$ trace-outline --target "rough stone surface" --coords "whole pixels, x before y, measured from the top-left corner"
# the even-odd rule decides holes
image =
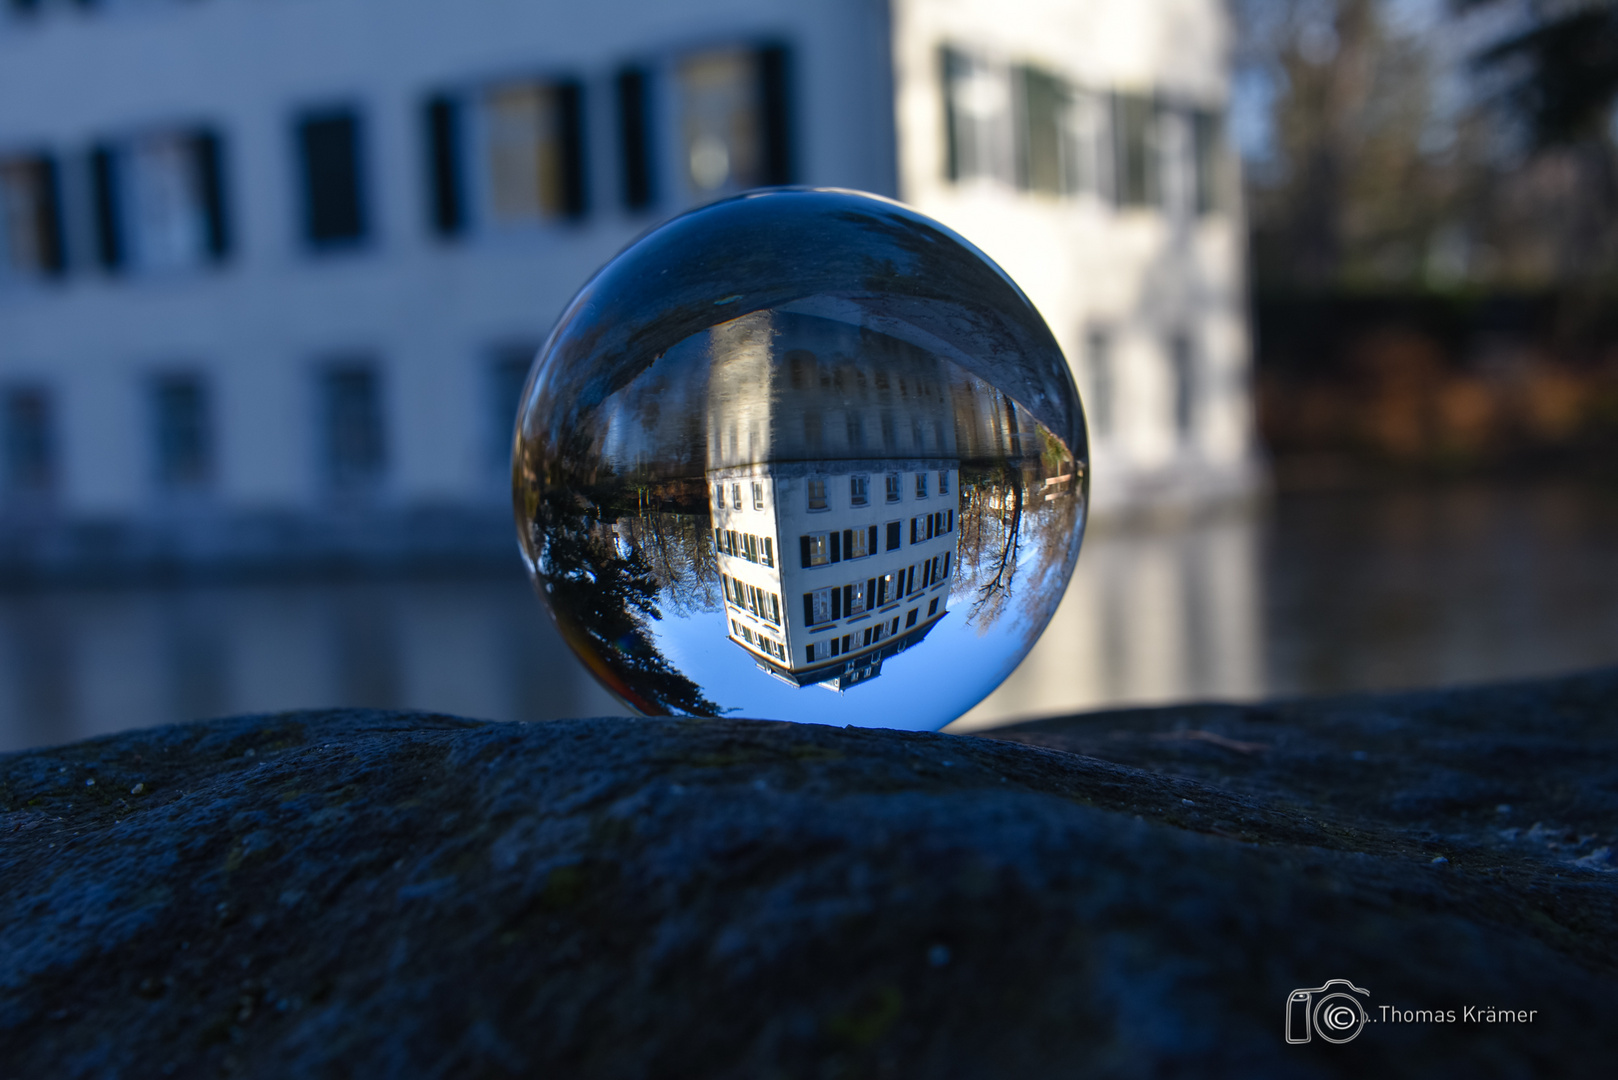
[[[1618,671],[1477,691],[1113,712],[1021,725],[985,738],[750,722],[596,719],[513,726],[406,712],[303,712],[174,726],[0,757],[0,1077],[1138,1077],[1610,1075],[1618,1048],[1618,858]],[[1347,1045],[1283,1042],[1287,993],[1342,978],[1370,991],[1369,1010],[1456,1010],[1454,1023],[1374,1022]],[[1466,1006],[1536,1010],[1529,1023],[1466,1020]]]

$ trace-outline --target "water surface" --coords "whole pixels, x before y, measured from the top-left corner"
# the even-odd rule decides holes
[[[1044,637],[1010,679],[951,730],[1117,704],[1426,686],[1525,677],[1618,663],[1618,499],[1568,485],[1284,496],[1264,515],[1221,517],[1167,529],[1092,528],[1070,587]],[[493,719],[532,720],[622,712],[562,646],[512,556],[511,574],[385,581],[327,581],[0,593],[0,751],[56,743],[134,727],[224,714],[336,705],[420,708]]]

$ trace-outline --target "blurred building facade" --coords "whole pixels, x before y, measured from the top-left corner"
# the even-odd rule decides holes
[[[1095,511],[1238,496],[1254,485],[1240,209],[1222,133],[1229,33],[1221,0],[822,0],[702,0],[564,5],[505,0],[98,0],[7,0],[0,8],[0,535],[0,563],[26,568],[299,558],[461,556],[480,544],[506,555],[509,433],[521,379],[548,326],[588,274],[657,220],[743,188],[778,183],[837,185],[895,196],[948,223],[995,258],[1032,297],[1071,359],[1091,420]]]

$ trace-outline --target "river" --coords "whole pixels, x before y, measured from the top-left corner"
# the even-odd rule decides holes
[[[1192,699],[1252,700],[1266,697],[1481,682],[1618,664],[1618,493],[1540,482],[1286,494],[1261,509],[1169,524],[1095,527],[1087,539],[1072,583],[1048,630],[1015,674],[949,730],[961,731],[1076,710]],[[23,589],[0,594],[0,751],[59,743],[108,732],[193,718],[321,706],[409,707],[492,719],[531,720],[622,712],[568,653],[521,576],[483,573],[395,579],[325,579],[122,587]]]

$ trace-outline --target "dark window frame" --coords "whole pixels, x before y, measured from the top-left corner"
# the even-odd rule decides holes
[[[1167,344],[1174,394],[1172,405],[1174,430],[1181,442],[1191,441],[1196,436],[1198,417],[1199,365],[1196,344],[1189,330],[1179,329],[1169,335]]]
[[[618,117],[620,180],[620,197],[625,210],[642,211],[653,207],[657,200],[657,186],[655,172],[654,117],[652,109],[653,78],[647,68],[637,65],[626,65],[615,75],[615,88]]]
[[[326,485],[334,491],[357,491],[375,487],[385,479],[389,463],[384,376],[379,363],[371,357],[344,357],[327,362],[320,371],[323,455],[322,463]]]
[[[1072,92],[1066,81],[1056,74],[1031,65],[1020,64],[1012,67],[1016,186],[1022,191],[1033,191],[1054,196],[1064,194],[1071,188],[1064,178],[1063,157],[1066,134],[1064,124],[1066,110],[1071,107]]]
[[[1118,92],[1112,95],[1113,185],[1115,205],[1128,208],[1160,208],[1163,203],[1161,146],[1162,104],[1154,95]]]
[[[1192,209],[1198,217],[1221,213],[1226,207],[1226,171],[1227,149],[1225,129],[1225,118],[1222,113],[1207,108],[1193,108],[1189,114],[1191,166],[1193,192]]]
[[[428,182],[428,219],[432,231],[444,238],[452,238],[464,233],[467,223],[465,182],[462,164],[462,103],[453,95],[441,93],[432,95],[423,103],[422,114]]]
[[[761,136],[764,152],[760,179],[765,186],[789,185],[795,182],[793,71],[793,59],[790,46],[782,42],[766,42],[758,50],[758,63],[760,84]]]
[[[119,170],[116,147],[109,143],[97,143],[90,149],[89,158],[97,261],[103,270],[109,273],[122,272],[125,263],[126,248],[119,202]]]
[[[37,265],[34,269],[40,277],[48,279],[63,277],[67,268],[65,231],[60,172],[56,157],[48,152],[5,154],[5,160],[14,168],[20,167],[28,178],[27,183],[34,188],[35,211],[31,223],[38,255]]]
[[[505,343],[490,349],[485,365],[488,437],[488,451],[492,470],[498,475],[508,473],[511,467],[516,424],[522,404],[522,393],[539,346],[518,341]]]
[[[216,129],[209,127],[196,128],[191,137],[193,158],[204,217],[205,249],[208,261],[218,264],[230,256],[233,244],[228,197],[228,173],[224,138]]]
[[[42,495],[54,491],[57,485],[59,470],[56,407],[51,387],[28,383],[7,386],[3,393],[5,457],[5,485],[8,492],[19,495]]]
[[[214,481],[215,463],[211,392],[204,377],[195,371],[161,373],[152,380],[151,393],[155,476],[158,486],[168,491],[195,490],[209,486]]]
[[[311,108],[299,113],[294,124],[302,201],[301,237],[308,248],[318,252],[353,249],[366,245],[371,239],[366,169],[366,123],[359,105],[345,103]]]

